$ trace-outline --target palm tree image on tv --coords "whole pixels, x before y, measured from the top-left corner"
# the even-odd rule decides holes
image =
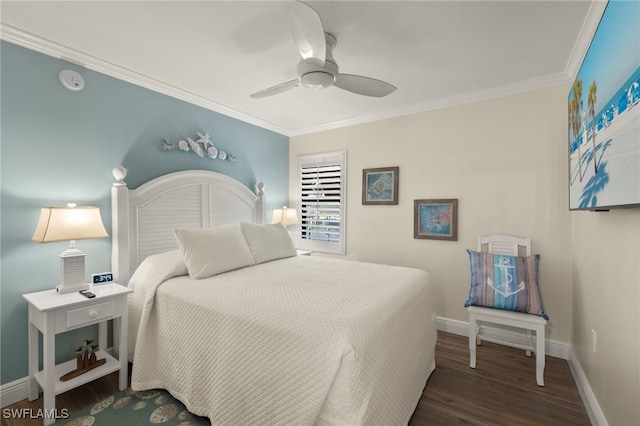
[[[590,84],[587,101],[588,107],[588,112],[591,124],[591,130],[592,152],[596,154],[595,133],[595,105],[597,98],[596,91],[597,93],[597,85],[595,81]],[[594,155],[594,159],[593,163],[594,169],[594,174],[597,174],[597,162]]]
[[[569,113],[570,127],[573,132],[573,138],[578,141],[581,139],[579,133],[582,126],[581,114],[582,106],[582,80],[578,77],[574,83],[572,88],[573,96],[569,102]],[[581,143],[577,143],[578,169],[579,170],[578,177],[581,182],[582,180],[582,159],[580,147]]]
[[[637,18],[640,14],[640,2],[630,2],[619,0],[610,0],[606,8],[582,65],[569,93],[568,102],[570,209],[605,209],[615,207],[640,205],[640,28],[637,24]]]

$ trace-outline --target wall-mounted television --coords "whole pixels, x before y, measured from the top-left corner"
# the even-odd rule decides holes
[[[569,172],[569,210],[605,210],[622,207],[640,207],[640,1],[609,0],[582,64],[568,96]]]

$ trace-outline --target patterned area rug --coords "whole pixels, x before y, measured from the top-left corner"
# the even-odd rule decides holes
[[[193,425],[210,425],[208,418],[195,416],[188,411],[182,403],[174,398],[166,390],[151,390],[135,392],[129,388],[125,391],[121,391],[104,400],[73,414],[67,420],[55,422],[67,426],[89,426],[93,425],[104,426],[117,426],[124,425],[131,426],[155,424],[184,426]]]

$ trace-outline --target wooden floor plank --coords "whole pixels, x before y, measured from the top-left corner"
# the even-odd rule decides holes
[[[546,356],[545,387],[538,387],[535,380],[535,356],[526,357],[524,351],[484,342],[478,349],[476,370],[469,368],[468,338],[439,331],[436,351],[436,369],[430,377],[410,422],[410,426],[463,425],[479,426],[494,425],[498,426],[589,425],[589,419],[566,361]],[[66,408],[72,413],[97,402],[118,391],[118,372],[57,396],[56,405],[58,409]],[[2,426],[21,426],[42,425],[42,420],[10,419],[2,415]],[[42,406],[42,398],[32,402],[25,400],[4,408],[13,409],[30,409],[35,411]]]
[[[419,404],[410,422],[410,426],[438,425],[591,425],[566,361],[546,356],[545,387],[537,386],[535,378],[536,361],[534,355],[527,358],[524,351],[484,342],[477,349],[477,361],[475,370],[469,367],[468,337],[439,332],[436,350],[436,369],[428,381]]]

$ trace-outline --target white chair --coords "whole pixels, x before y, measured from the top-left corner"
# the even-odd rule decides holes
[[[536,352],[536,381],[539,386],[544,386],[545,348],[545,327],[548,321],[540,316],[525,313],[475,306],[470,306],[466,308],[469,313],[469,333],[470,367],[475,369],[476,363],[476,345],[480,345],[482,340],[526,350],[526,355],[531,357],[531,351]],[[527,256],[531,256],[531,240],[505,235],[497,235],[493,236],[479,236],[477,242],[477,251],[482,251],[485,244],[489,253],[519,256],[519,247],[524,247]],[[491,323],[526,329],[527,333],[527,344],[507,342],[496,337],[483,334],[483,323]],[[535,330],[535,340],[531,333]]]

